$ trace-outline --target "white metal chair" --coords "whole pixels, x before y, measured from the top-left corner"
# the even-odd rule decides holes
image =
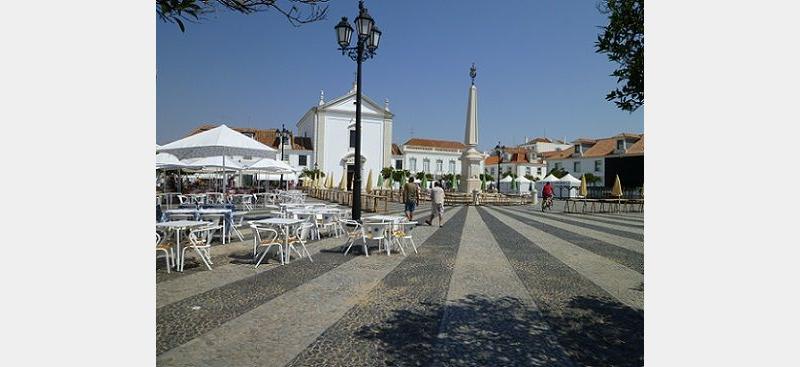
[[[209,250],[211,246],[210,244],[213,233],[217,230],[221,229],[221,226],[215,225],[211,225],[205,226],[191,230],[189,234],[189,244],[183,248],[181,256],[185,259],[185,254],[187,250],[192,249],[194,250],[209,270],[212,270],[211,265],[213,265]],[[183,271],[185,261],[182,261],[180,271]]]
[[[338,214],[334,213],[323,213],[321,216],[321,220],[318,221],[318,230],[321,229],[330,234],[331,231],[333,231],[333,235],[338,238],[344,231],[339,222],[339,218]]]
[[[414,221],[412,222],[401,222],[394,225],[392,232],[392,240],[396,243],[405,256],[405,252],[403,246],[403,242],[410,243],[416,255],[418,252],[411,233],[417,226],[418,222]]]
[[[230,228],[231,229],[228,233],[228,243],[230,241],[232,231],[238,237],[240,241],[244,241],[243,235],[239,229],[248,226],[244,222],[244,216],[249,212],[242,211],[238,212],[232,212],[232,222]]]
[[[304,252],[311,262],[313,262],[313,260],[305,245],[305,244],[309,237],[313,232],[316,227],[315,223],[311,222],[302,222],[297,228],[294,236],[289,236],[287,243],[288,244],[287,259],[291,256],[291,251],[294,250],[302,258]],[[299,243],[304,251],[302,253],[293,245]]]
[[[282,266],[284,263],[284,252],[282,243],[279,240],[279,232],[273,228],[268,227],[251,222],[249,224],[254,234],[253,251],[254,261],[258,257],[255,267],[257,268],[262,262],[272,246],[275,245],[278,247],[278,252]],[[266,248],[259,258],[257,255],[258,249],[260,247],[266,247]]]
[[[298,220],[303,220],[303,223],[309,223],[313,225],[309,229],[310,238],[312,241],[316,235],[316,239],[320,239],[319,232],[317,227],[316,214],[310,213],[298,213],[296,215]]]
[[[181,194],[177,195],[177,196],[179,200],[179,204],[182,204],[191,203],[191,199],[188,197],[184,195],[179,195]]]
[[[385,247],[388,255],[390,255],[390,245],[388,242],[387,231],[391,229],[392,222],[385,222],[368,222],[363,224],[364,232],[364,236],[365,240],[372,240],[378,242],[378,249],[380,252],[381,247]]]
[[[362,225],[356,221],[352,220],[344,219],[340,219],[340,225],[344,228],[352,227],[352,229],[345,229],[348,238],[347,243],[348,246],[345,251],[343,255],[347,255],[352,246],[356,241],[360,239],[362,243],[365,255],[368,257],[368,250],[364,236],[364,231]]]
[[[246,195],[241,197],[242,206],[243,206],[245,210],[249,211],[253,210],[253,195]]]
[[[231,233],[226,233],[225,228],[225,214],[219,213],[205,213],[200,215],[200,220],[202,221],[209,222],[218,227],[222,229],[219,234],[220,241],[224,244],[226,241],[226,235],[229,239]],[[217,235],[216,231],[213,233],[211,233],[212,237]]]
[[[156,255],[158,259],[158,252],[163,252],[165,260],[166,265],[167,273],[170,273],[170,268],[174,265],[175,261],[173,243],[167,242],[162,242],[162,238],[160,234],[156,232]]]

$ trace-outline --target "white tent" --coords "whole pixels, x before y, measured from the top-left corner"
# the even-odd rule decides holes
[[[523,176],[517,179],[518,192],[523,193],[528,193],[532,191],[532,189],[533,181],[529,180]]]
[[[226,162],[225,156],[247,156],[269,158],[274,158],[278,151],[230,128],[225,125],[221,126],[193,135],[162,146],[156,151],[173,154],[180,159],[214,157],[221,156],[223,169],[235,162]],[[225,189],[225,179],[223,179],[223,193]]]
[[[576,178],[570,174],[566,174],[566,175],[562,177],[559,181],[562,182],[567,183],[571,185],[578,184],[576,185],[580,186],[581,180]]]
[[[546,182],[550,182],[553,187],[554,185],[554,194],[558,197],[558,190],[555,186],[560,182],[560,179],[556,177],[552,174],[550,174],[543,179],[538,181],[534,183],[534,188],[537,194],[537,197],[541,197],[542,190]]]
[[[541,183],[548,182],[556,182],[560,181],[560,179],[551,174],[550,174],[543,179],[537,182],[543,182]]]
[[[500,184],[499,188],[501,193],[522,194],[528,193],[530,190],[530,181],[523,177],[518,177],[515,179],[513,179],[510,175],[500,180]],[[512,190],[511,186],[512,180],[515,180],[515,186]]]

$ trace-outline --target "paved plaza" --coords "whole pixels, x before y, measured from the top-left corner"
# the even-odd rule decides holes
[[[643,366],[644,222],[642,213],[596,214],[563,214],[560,202],[552,212],[544,213],[533,206],[446,207],[444,227],[422,225],[413,232],[419,255],[409,248],[408,255],[371,251],[368,258],[355,250],[346,256],[340,251],[345,238],[327,238],[309,243],[313,261],[303,258],[282,266],[273,258],[255,270],[252,261],[252,239],[212,247],[213,271],[209,271],[194,258],[188,258],[185,273],[166,273],[162,259],[157,264],[157,361],[159,366],[623,366]],[[416,220],[428,215],[428,204],[421,205]],[[389,212],[400,214],[403,207],[394,203]]]

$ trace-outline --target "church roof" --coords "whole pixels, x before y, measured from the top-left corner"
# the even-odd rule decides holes
[[[452,149],[464,149],[465,145],[463,143],[456,141],[440,140],[432,139],[416,138],[412,138],[402,145],[410,146],[425,147],[437,148]]]
[[[262,129],[252,128],[232,127],[232,129],[241,133],[248,135],[252,135],[254,139],[261,143],[277,149],[280,145],[280,140],[277,135],[277,129]],[[292,150],[313,150],[313,143],[311,137],[303,137],[293,136],[291,147]],[[213,124],[204,124],[193,130],[189,135],[192,135],[212,129],[218,126]]]

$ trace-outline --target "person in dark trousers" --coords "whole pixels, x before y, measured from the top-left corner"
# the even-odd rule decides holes
[[[414,182],[414,176],[409,177],[409,181],[403,186],[403,199],[405,206],[405,215],[409,221],[413,220],[413,214],[419,201],[419,187]]]

